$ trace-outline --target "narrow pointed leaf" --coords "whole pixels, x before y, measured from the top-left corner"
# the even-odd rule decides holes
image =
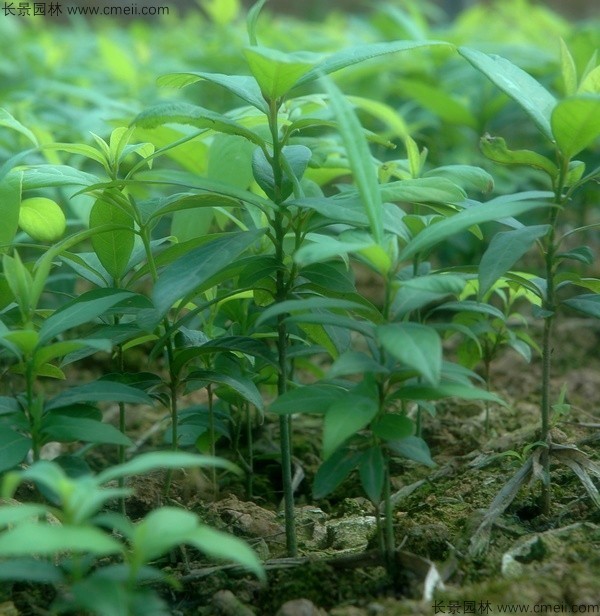
[[[97,475],[96,480],[98,484],[104,484],[110,481],[123,477],[142,474],[159,469],[170,469],[204,467],[218,467],[237,472],[237,467],[226,460],[210,456],[205,456],[182,452],[168,452],[153,452],[139,455],[128,462],[108,468]]]
[[[332,81],[324,78],[323,82],[328,93],[331,105],[336,118],[353,175],[360,197],[370,224],[370,229],[376,244],[381,245],[383,241],[383,213],[381,195],[375,167],[371,153],[360,123],[352,107]]]
[[[229,265],[243,252],[248,248],[263,234],[263,230],[226,234],[189,252],[172,263],[161,274],[153,290],[153,297],[157,310],[162,314],[166,313],[173,304],[200,286],[224,268]]]
[[[190,71],[183,73],[173,73],[162,76],[157,80],[158,86],[176,87],[180,88],[202,80],[205,80],[219,85],[228,90],[264,113],[268,113],[268,106],[255,79],[249,76],[229,75],[214,73]]]
[[[133,124],[145,128],[154,128],[168,123],[190,125],[202,129],[212,130],[223,133],[241,136],[258,145],[264,145],[264,140],[257,134],[226,116],[201,107],[185,103],[162,103],[146,110],[136,117]]]
[[[495,55],[489,55],[477,50],[461,46],[457,51],[478,70],[485,75],[506,94],[519,104],[540,130],[548,139],[553,140],[553,134],[550,121],[552,112],[556,104],[556,98],[529,74],[505,58]]]
[[[53,398],[46,404],[45,409],[50,410],[84,402],[97,402],[104,401],[121,402],[133,404],[140,404],[153,405],[153,399],[144,392],[139,389],[113,381],[95,381],[87,384],[71,388],[59,394]]]
[[[295,85],[299,86],[314,80],[325,74],[329,74],[339,70],[374,58],[393,53],[404,52],[422,48],[445,46],[451,48],[453,44],[443,41],[404,41],[400,41],[386,42],[354,46],[333,54],[318,64],[297,81]]]
[[[438,222],[433,223],[418,234],[401,252],[399,258],[401,260],[408,260],[417,254],[428,250],[449,237],[466,230],[471,226],[493,221],[501,221],[527,212],[537,208],[550,207],[552,204],[533,200],[528,200],[498,203],[495,199],[486,203],[474,205]]]
[[[67,551],[78,553],[87,553],[99,556],[119,553],[123,551],[121,544],[110,536],[96,528],[54,525],[31,522],[23,522],[14,528],[5,532],[0,535],[0,556],[54,555]]]
[[[132,292],[110,289],[97,289],[83,294],[62,307],[49,317],[42,325],[39,332],[40,336],[40,345],[45,343],[64,331],[83,324],[92,322],[98,317],[117,304],[135,296]]]
[[[479,267],[479,294],[482,298],[496,281],[516,263],[531,247],[536,240],[544,236],[549,230],[549,225],[537,225],[508,231],[496,233],[490,242],[487,249],[481,259]]]

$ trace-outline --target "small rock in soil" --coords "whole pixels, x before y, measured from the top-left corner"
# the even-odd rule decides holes
[[[354,516],[326,522],[327,533],[329,545],[336,550],[341,550],[349,552],[360,552],[367,548],[369,540],[376,534],[376,518],[373,516]]]
[[[287,602],[281,606],[276,615],[277,616],[327,616],[327,613],[316,606],[308,599],[295,599]]]

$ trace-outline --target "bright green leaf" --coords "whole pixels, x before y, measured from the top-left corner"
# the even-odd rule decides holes
[[[558,146],[565,158],[570,159],[590,145],[600,136],[600,94],[593,95],[589,94],[564,99],[557,104],[552,115],[552,130]]]

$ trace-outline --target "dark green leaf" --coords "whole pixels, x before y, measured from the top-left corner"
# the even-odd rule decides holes
[[[96,289],[82,294],[53,313],[42,325],[39,332],[41,345],[63,332],[79,325],[90,322],[106,312],[110,308],[121,302],[134,296],[131,292],[114,289]]]
[[[600,318],[600,294],[583,294],[574,298],[563,300],[563,304],[584,314],[590,316],[597,318]]]
[[[404,415],[386,413],[373,423],[371,429],[376,436],[385,440],[399,440],[413,435],[415,428],[413,421]]]
[[[325,415],[323,435],[323,459],[325,460],[331,455],[349,438],[367,426],[376,415],[379,409],[376,400],[349,392],[341,397],[328,408]]]
[[[225,374],[210,370],[197,370],[189,374],[186,380],[192,382],[196,380],[200,381],[205,384],[216,383],[230,387],[259,410],[264,411],[263,401],[261,395],[253,381],[247,378],[237,375],[236,376]]]
[[[106,401],[152,405],[153,401],[151,397],[139,389],[115,382],[98,380],[84,385],[73,387],[59,394],[47,402],[45,409],[47,411],[79,403]]]
[[[430,327],[415,323],[393,323],[378,326],[377,333],[379,344],[394,357],[409,367],[415,370],[432,385],[436,385],[440,378],[442,363],[442,349],[441,340],[437,332]]]
[[[380,503],[385,477],[385,466],[384,459],[381,447],[374,446],[362,453],[359,466],[359,474],[362,486],[370,501],[376,504]]]
[[[0,424],[0,472],[6,471],[22,462],[32,445],[30,438],[16,432],[4,425]]]
[[[46,441],[68,442],[79,441],[94,443],[101,443],[128,446],[132,444],[131,440],[112,425],[84,417],[79,418],[58,413],[51,413],[44,416],[41,429]]]
[[[542,207],[548,207],[552,204],[531,200],[500,203],[496,199],[486,203],[474,205],[458,213],[433,224],[421,231],[401,252],[399,256],[399,260],[409,260],[417,254],[428,250],[448,238],[471,227],[485,222],[498,221],[521,214]]]
[[[479,267],[479,297],[483,297],[499,278],[515,264],[530,248],[536,240],[544,236],[550,230],[550,225],[537,225],[508,231],[496,233],[490,242],[487,249],[481,259]]]
[[[342,396],[346,393],[345,390],[337,386],[320,384],[299,387],[288,391],[277,398],[269,407],[269,411],[279,414],[312,413],[322,414],[326,412],[328,408]]]
[[[166,313],[176,301],[182,298],[214,276],[233,261],[263,235],[263,229],[238,233],[227,233],[189,252],[172,263],[163,271],[156,284],[153,291],[153,297],[156,307],[160,314]]]
[[[342,448],[335,452],[326,460],[320,466],[316,474],[313,486],[313,495],[315,499],[325,498],[335,490],[348,476],[358,465],[362,455],[361,453],[352,451]]]

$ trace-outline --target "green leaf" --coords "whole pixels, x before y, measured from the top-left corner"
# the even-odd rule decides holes
[[[132,441],[112,425],[84,417],[76,417],[54,413],[48,413],[43,417],[41,431],[47,441],[68,442],[81,441],[91,443],[100,443],[127,446],[132,445]]]
[[[516,216],[541,207],[550,207],[552,203],[546,203],[535,200],[531,200],[525,195],[521,201],[501,202],[495,199],[482,204],[476,204],[427,227],[416,236],[400,253],[399,260],[407,260],[435,246],[447,238],[467,229],[471,226],[493,221],[500,221],[506,218]],[[515,195],[515,199],[522,197]]]
[[[253,4],[248,11],[246,21],[247,29],[250,45],[254,46],[258,45],[256,33],[258,18],[266,0],[259,0]]]
[[[24,557],[25,558],[12,558],[6,561],[0,562],[0,580],[5,581],[20,581],[30,583],[35,583],[59,585],[64,581],[64,576],[60,568],[52,563]]]
[[[257,134],[226,116],[201,107],[185,103],[163,103],[146,109],[134,119],[133,124],[145,128],[155,128],[164,124],[172,123],[190,125],[200,128],[243,137],[259,146],[264,146],[264,140]]]
[[[591,316],[596,318],[600,318],[600,294],[583,294],[574,298],[563,300],[562,303],[563,304],[586,315]]]
[[[319,263],[335,258],[346,258],[347,253],[369,248],[374,245],[372,239],[358,239],[341,241],[333,237],[322,235],[314,235],[310,238],[312,242],[307,242],[298,249],[294,254],[294,261],[302,267]]]
[[[76,143],[74,144],[68,143],[51,143],[42,145],[44,150],[56,150],[80,155],[96,162],[105,167],[107,163],[106,159],[100,151],[93,147],[85,144]]]
[[[239,472],[236,466],[226,460],[209,456],[204,456],[182,452],[168,452],[153,452],[139,455],[128,462],[111,467],[98,474],[96,478],[98,484],[104,484],[119,478],[142,474],[159,469],[175,469],[201,467],[214,467],[223,468],[235,472]]]
[[[33,518],[44,517],[49,510],[44,505],[21,503],[17,505],[4,505],[0,506],[0,528],[3,528],[14,525]]]
[[[0,107],[0,127],[10,128],[11,129],[18,132],[26,137],[34,146],[39,146],[38,141],[33,132],[26,127],[12,116],[6,109]]]
[[[41,345],[67,330],[83,324],[91,322],[117,304],[133,297],[134,293],[113,289],[98,289],[84,293],[55,311],[42,325],[39,332]]]
[[[398,41],[369,44],[350,47],[335,53],[319,63],[296,82],[296,86],[300,86],[316,79],[325,74],[329,74],[353,65],[388,54],[415,50],[421,48],[436,47],[443,46],[453,48],[453,44],[444,41],[426,40],[418,41]]]
[[[51,187],[79,186],[86,187],[99,182],[100,181],[97,176],[87,173],[66,165],[32,165],[23,170],[23,190],[30,190]]]
[[[506,59],[496,55],[489,55],[474,49],[459,47],[458,52],[470,62],[474,67],[485,75],[506,94],[519,104],[540,130],[548,139],[553,140],[553,132],[551,126],[551,116],[556,103],[555,97],[551,94],[536,80],[530,75]]]
[[[380,189],[382,199],[386,201],[401,201],[421,203],[455,203],[464,201],[466,194],[464,190],[453,181],[446,177],[424,177],[391,182],[381,185]]]
[[[406,280],[398,281],[399,288],[396,293],[393,302],[392,309],[395,316],[401,318],[413,311],[421,308],[432,302],[437,301],[449,295],[458,295],[463,289],[466,282],[464,277],[451,274],[431,274]]]
[[[317,62],[318,56],[308,52],[285,53],[264,47],[249,47],[243,50],[250,69],[257,82],[264,97],[267,101],[276,101],[285,95],[295,85],[299,78],[306,74]]]
[[[285,201],[292,193],[295,185],[302,177],[310,159],[312,154],[310,149],[302,145],[283,146],[282,155],[295,178],[291,178],[286,168],[282,168],[282,176],[281,183],[278,185],[275,179],[273,168],[271,164],[267,159],[264,152],[261,148],[256,148],[253,153],[252,158],[252,169],[254,177],[259,185],[269,198],[278,203]]]
[[[262,95],[257,83],[255,79],[249,76],[229,75],[215,73],[199,72],[192,71],[181,73],[173,73],[162,76],[158,78],[157,82],[159,86],[175,87],[184,87],[202,80],[205,80],[221,86],[264,113],[268,113],[268,106]]]
[[[435,467],[436,465],[431,456],[428,446],[424,440],[415,436],[410,436],[403,439],[388,442],[387,446],[393,453],[430,467]]]
[[[384,440],[399,440],[413,435],[415,428],[413,421],[404,415],[386,413],[373,423],[371,428],[374,434]]]
[[[481,259],[479,267],[479,298],[483,297],[499,278],[513,266],[530,248],[536,240],[546,235],[550,228],[550,225],[538,225],[504,232],[499,232],[494,235]]]
[[[431,170],[424,173],[422,178],[417,178],[422,181],[431,178],[443,178],[450,181],[453,185],[462,187],[466,189],[476,190],[482,193],[486,194],[492,191],[494,187],[494,179],[488,172],[479,167],[468,165],[457,164],[455,165],[444,165]],[[453,201],[457,199],[445,199],[445,201]]]
[[[218,353],[241,353],[264,360],[274,366],[278,366],[275,355],[271,351],[269,347],[264,341],[250,337],[240,336],[226,336],[210,340],[198,346],[178,350],[171,365],[171,369],[176,373],[180,371],[185,364],[194,358],[206,355],[214,355]]]
[[[567,96],[571,96],[575,94],[577,90],[577,69],[573,57],[568,48],[564,40],[560,37],[560,49],[561,73],[565,95]]]
[[[0,225],[0,253],[5,252],[7,246],[11,244],[18,228],[21,197],[22,173],[12,173],[5,176],[0,182],[0,200],[2,211],[2,225]]]
[[[478,121],[467,105],[461,100],[447,93],[441,85],[433,86],[423,82],[421,79],[399,79],[394,82],[405,95],[433,113],[443,121],[461,126],[466,126],[476,129],[478,128]]]
[[[459,383],[442,383],[436,386],[416,385],[405,385],[401,388],[392,394],[392,398],[403,400],[436,400],[444,398],[453,397],[459,398],[465,400],[485,400],[497,403],[506,406],[506,404],[501,398],[494,394],[476,387]]]
[[[93,229],[105,225],[117,225],[124,228],[98,233],[92,237],[92,246],[100,262],[113,279],[118,280],[127,272],[128,263],[134,248],[135,239],[133,218],[125,211],[109,200],[101,198],[95,202],[90,213],[89,227]]]
[[[331,80],[324,79],[323,83],[328,94],[331,106],[338,123],[339,129],[346,151],[355,182],[368,218],[371,232],[377,245],[382,246],[383,242],[383,210],[376,169],[361,125],[351,105]]]
[[[123,551],[123,546],[117,541],[103,532],[93,527],[69,526],[30,522],[23,522],[12,529],[0,534],[0,556],[8,557],[15,556],[46,555],[50,556],[65,552],[85,553],[100,556],[118,554]]]
[[[162,272],[153,290],[153,297],[156,307],[160,314],[165,314],[175,302],[199,287],[224,268],[229,265],[258,239],[263,235],[264,230],[254,230],[240,233],[230,233],[222,235],[177,259]]]
[[[388,371],[372,358],[364,353],[356,351],[349,351],[339,356],[329,370],[327,374],[329,379],[355,374],[374,373],[385,373]]]
[[[442,346],[440,337],[435,330],[430,327],[415,323],[393,323],[377,326],[377,335],[379,342],[391,355],[409,367],[415,370],[432,385],[437,385],[440,379],[442,364]]]
[[[22,410],[17,401],[14,397],[5,396],[0,396],[0,415],[18,413]]]
[[[144,392],[136,388],[112,381],[104,381],[98,380],[84,385],[73,387],[59,394],[47,402],[45,406],[46,411],[71,405],[84,402],[93,402],[106,401],[152,405],[154,400]]]
[[[379,409],[376,400],[349,392],[342,396],[327,409],[324,420],[323,441],[323,459],[325,460],[330,456],[349,438],[367,426],[376,415]]]
[[[483,154],[492,161],[503,164],[512,165],[524,165],[543,170],[554,180],[559,175],[559,170],[555,163],[546,157],[536,152],[529,150],[509,150],[504,139],[499,137],[493,137],[489,135],[484,135],[480,141],[480,148]]]
[[[313,487],[313,495],[315,499],[325,498],[335,490],[348,476],[358,465],[362,457],[362,453],[341,448],[333,454],[321,464],[315,476]]]
[[[238,375],[234,376],[217,372],[212,370],[196,370],[189,374],[186,381],[200,380],[207,384],[216,383],[230,387],[242,396],[246,400],[256,407],[259,411],[264,412],[264,404],[261,395],[253,381]]]
[[[380,446],[373,446],[366,450],[362,455],[359,465],[359,474],[362,486],[370,501],[376,504],[380,502],[384,484],[385,476],[385,466],[384,457]]]
[[[161,507],[146,515],[142,521],[135,525],[132,538],[132,560],[138,566],[145,564],[161,556],[173,548],[185,543],[187,538],[198,526],[198,520],[195,514],[186,510],[172,507]]]
[[[186,542],[211,557],[221,560],[231,561],[255,573],[259,579],[265,580],[265,574],[261,563],[256,554],[245,542],[238,538],[220,531],[211,528],[205,525],[201,525],[195,531],[189,535]]]
[[[322,384],[314,384],[299,387],[288,391],[278,397],[269,407],[269,411],[282,415],[288,414],[305,413],[309,413],[324,414],[346,391],[338,386]]]
[[[31,439],[9,428],[4,425],[0,424],[1,428],[0,433],[0,472],[3,472],[16,466],[24,460],[32,445]]]
[[[369,308],[362,304],[353,301],[335,298],[317,297],[310,297],[303,299],[292,299],[274,303],[262,312],[255,325],[257,327],[263,323],[279,315],[288,313],[307,312],[324,309],[351,310],[355,310],[361,312],[369,312]]]
[[[570,159],[590,145],[600,136],[600,94],[588,94],[564,99],[557,104],[552,114],[552,130],[558,146],[565,158]]]

